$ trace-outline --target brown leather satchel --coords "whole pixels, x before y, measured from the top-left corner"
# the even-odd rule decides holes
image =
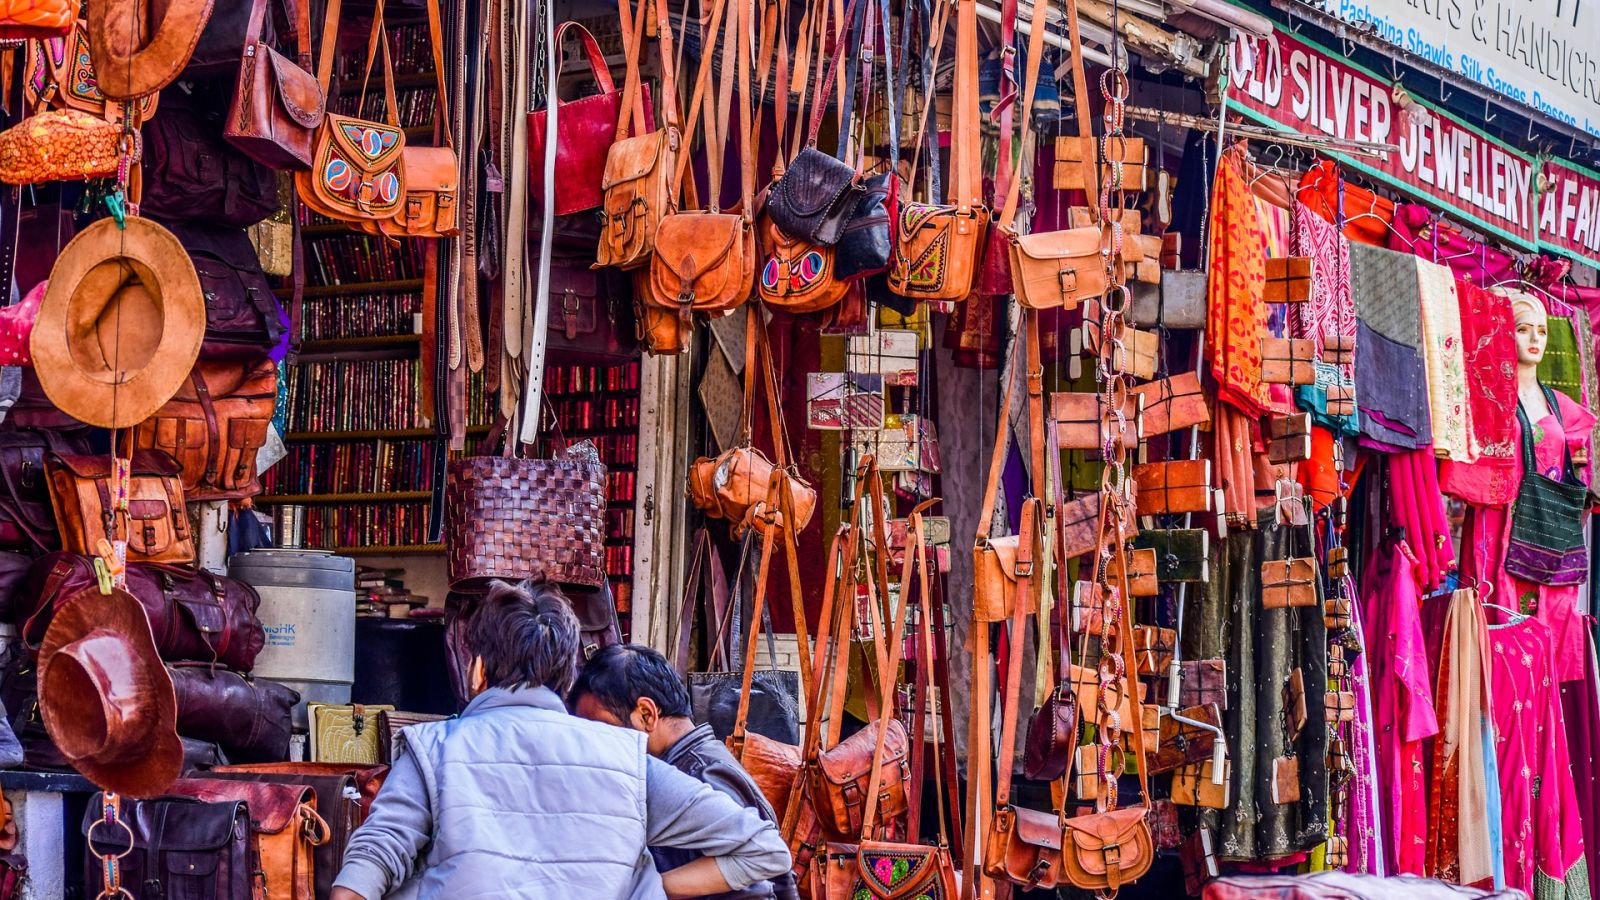
[[[316,796],[311,788],[301,785],[275,784],[206,778],[178,780],[169,792],[211,803],[242,801],[248,806],[252,851],[257,863],[255,896],[261,900],[312,900],[317,896],[314,892],[313,860],[315,848],[327,842],[331,836],[329,826],[317,812]]]
[[[117,514],[114,510],[111,460],[103,455],[87,456],[51,453],[45,461],[52,502],[65,551],[82,555],[96,555],[101,538],[125,537],[128,543],[128,561],[185,564],[195,560],[195,546],[187,514],[179,466],[170,456],[160,451],[135,451],[131,464],[131,479],[127,513]]]
[[[990,223],[990,212],[983,204],[980,124],[978,102],[978,30],[976,5],[964,2],[957,7],[957,33],[949,188],[946,204],[901,203],[888,281],[890,291],[912,299],[960,301],[972,293]]]
[[[1317,592],[1315,581],[1317,577],[1317,561],[1312,557],[1265,561],[1261,564],[1262,606],[1267,609],[1316,606]]]
[[[1260,340],[1261,366],[1261,381],[1271,384],[1301,385],[1314,383],[1316,351],[1314,341],[1307,339],[1275,338],[1267,337]]]
[[[257,469],[257,453],[266,442],[277,394],[277,365],[265,359],[247,367],[231,362],[198,362],[189,380],[154,416],[134,428],[134,444],[137,449],[158,450],[174,457],[180,467],[186,501],[243,499],[260,493],[261,487]]]
[[[1132,394],[1142,399],[1142,423],[1144,436],[1152,437],[1191,427],[1208,425],[1211,420],[1210,410],[1197,373],[1186,372],[1133,388]]]
[[[1028,498],[1024,503],[1020,518],[1019,534],[983,539],[974,548],[974,621],[985,622],[1007,621],[1010,617],[1018,597],[1019,583],[1032,574],[1035,564],[1036,537],[1042,517],[1042,504],[1037,498]],[[1026,598],[1033,607],[1028,613],[1037,612],[1036,599]]]
[[[680,168],[678,159],[682,146],[675,90],[662,91],[661,105],[664,126],[655,132],[641,133],[646,124],[641,104],[635,102],[642,88],[637,45],[643,43],[644,15],[650,3],[641,2],[636,18],[631,18],[626,8],[620,17],[627,56],[625,83],[614,142],[608,151],[601,183],[603,198],[599,215],[602,228],[598,244],[597,265],[633,269],[650,264],[659,222],[675,210]],[[665,5],[657,4],[661,83],[676,85],[670,14]]]
[[[1136,508],[1139,516],[1209,512],[1212,508],[1211,460],[1198,459],[1136,464],[1132,469],[1132,475],[1137,487]]]
[[[285,57],[264,40],[267,10],[272,0],[252,0],[236,91],[224,130],[224,138],[239,150],[264,165],[280,169],[309,169],[312,160],[313,136],[325,113],[325,99],[322,87],[311,71],[309,0],[291,0],[287,5],[297,53],[295,61]]]

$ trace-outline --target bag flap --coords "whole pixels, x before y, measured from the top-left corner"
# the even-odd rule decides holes
[[[1102,234],[1098,227],[1088,227],[1014,236],[1012,240],[1017,249],[1024,257],[1041,261],[1098,256],[1101,248]]]
[[[877,726],[874,722],[819,756],[819,764],[823,777],[832,784],[842,786],[870,777],[877,736]],[[907,749],[907,734],[899,719],[890,719],[884,746],[883,765],[885,786],[899,778],[890,773],[905,760]]]
[[[130,499],[128,514],[131,519],[138,521],[160,520],[166,518],[168,514],[169,506],[164,500],[144,498],[144,499]]]
[[[899,217],[899,234],[908,235],[924,227],[938,227],[938,220],[944,217],[956,215],[959,209],[955,206],[914,203],[903,203],[900,208]]]
[[[296,812],[303,806],[315,807],[315,795],[310,787],[302,785],[203,778],[187,778],[176,781],[168,793],[212,803],[241,801],[246,802],[253,832],[277,835],[294,822]]]
[[[1010,535],[988,539],[987,544],[997,558],[1000,570],[1009,580],[1016,581],[1018,577],[1016,570],[1016,561],[1020,544],[1020,535]]]
[[[405,147],[404,132],[388,124],[328,113],[326,117],[330,139],[345,160],[366,175],[377,174],[397,162]]]
[[[608,151],[601,185],[603,192],[618,184],[644,178],[655,170],[667,147],[668,130],[660,130],[649,134],[632,137],[613,143]]]
[[[1065,823],[1065,832],[1072,842],[1074,860],[1086,871],[1095,875],[1102,875],[1107,871],[1106,848],[1117,848],[1120,869],[1134,869],[1150,846],[1151,837],[1145,819],[1147,811],[1142,805],[1124,809],[1067,819]]]
[[[451,147],[407,146],[402,154],[407,192],[451,192],[457,189],[459,181],[458,158]]]
[[[776,205],[799,217],[813,217],[833,207],[854,183],[856,172],[852,166],[813,147],[806,147],[794,160],[774,187],[768,202]]]
[[[1013,807],[1014,825],[1018,839],[1027,845],[1057,851],[1062,847],[1063,832],[1058,815],[1053,813]]]
[[[315,76],[301,68],[292,60],[280,54],[262,42],[257,42],[257,53],[265,51],[269,60],[275,84],[278,103],[293,121],[306,128],[315,128],[322,120],[324,115],[325,97]]]
[[[655,237],[655,254],[651,263],[652,280],[658,288],[670,296],[722,263],[746,228],[746,220],[739,214],[681,213],[662,218]]]
[[[121,816],[133,835],[132,845],[137,849],[147,849],[157,843],[164,852],[213,853],[225,847],[232,840],[236,819],[246,816],[243,802],[231,801],[210,803],[188,798],[122,802]],[[121,829],[100,825],[103,802],[90,802],[83,821],[82,832],[95,850],[102,854],[114,854],[128,848],[127,834]]]
[[[909,897],[934,895],[940,878],[940,848],[925,845],[864,841],[857,847],[856,866],[860,879],[872,897],[884,900],[901,900]]]
[[[48,464],[62,468],[78,479],[101,479],[110,477],[110,458],[103,455],[88,455],[51,453],[48,457]]]

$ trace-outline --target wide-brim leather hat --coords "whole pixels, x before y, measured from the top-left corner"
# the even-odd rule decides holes
[[[154,21],[156,5],[145,0],[95,0],[87,4],[88,36],[96,83],[102,94],[110,100],[132,100],[155,93],[176,79],[188,63],[211,15],[214,0],[169,0],[159,21]]]
[[[102,789],[137,798],[152,797],[165,792],[180,774],[184,751],[176,727],[176,698],[171,679],[160,659],[145,611],[135,597],[120,588],[104,595],[93,585],[72,596],[57,610],[41,645],[38,684],[39,707],[46,728],[59,750],[83,775]]]
[[[206,317],[203,292],[194,265],[176,236],[150,219],[133,217],[120,230],[113,219],[99,220],[74,237],[61,252],[52,270],[30,341],[33,363],[42,388],[55,406],[82,422],[105,428],[127,428],[142,422],[166,403],[189,377],[203,341]]]

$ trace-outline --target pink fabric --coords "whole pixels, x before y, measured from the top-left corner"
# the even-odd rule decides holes
[[[1458,279],[1468,280],[1483,286],[1492,286],[1502,281],[1519,277],[1519,261],[1517,257],[1495,250],[1447,225],[1437,222],[1428,208],[1415,204],[1401,204],[1396,207],[1393,228],[1388,237],[1389,249],[1413,253],[1427,260],[1448,266]]]
[[[1448,493],[1479,505],[1501,505],[1511,502],[1516,490],[1517,431],[1515,414],[1517,399],[1514,324],[1509,299],[1463,281],[1457,281],[1457,295],[1460,302],[1469,401],[1471,406],[1473,431],[1480,448],[1480,459],[1470,464],[1445,461],[1440,466],[1441,488]]]
[[[1439,732],[1434,706],[1429,662],[1419,614],[1418,559],[1403,540],[1381,549],[1368,574],[1362,595],[1369,615],[1366,652],[1361,655],[1371,666],[1378,765],[1383,802],[1385,854],[1392,864],[1389,872],[1423,874],[1426,869],[1427,794],[1423,763],[1423,742]]]
[[[0,365],[27,366],[32,365],[30,345],[31,337],[48,281],[39,283],[26,294],[21,301],[11,306],[0,308]]]
[[[1493,590],[1485,599],[1489,602],[1516,609],[1530,608],[1549,629],[1553,667],[1560,681],[1581,680],[1586,674],[1586,628],[1579,607],[1581,585],[1549,586],[1523,581],[1504,572],[1503,562],[1510,535],[1510,504],[1497,507],[1473,506],[1464,533],[1470,548],[1461,570],[1476,582],[1492,584]],[[1560,392],[1555,392],[1561,414],[1560,423],[1551,415],[1535,424],[1535,461],[1547,474],[1558,470],[1562,464],[1563,441],[1568,449],[1587,448],[1596,419],[1590,412]],[[1512,470],[1512,495],[1522,476],[1519,435]],[[1579,477],[1587,480],[1587,468],[1579,468]]]
[[[1351,762],[1355,768],[1342,825],[1343,835],[1347,838],[1349,862],[1345,871],[1382,875],[1388,873],[1383,857],[1381,807],[1371,683],[1367,653],[1361,653],[1349,660],[1355,700],[1355,716],[1349,732]],[[1364,600],[1357,596],[1352,605],[1352,624],[1366,647],[1366,633],[1371,625]]]
[[[1414,451],[1403,451],[1385,455],[1389,468],[1389,501],[1393,524],[1403,529],[1418,560],[1419,583],[1429,590],[1438,589],[1455,562],[1455,550],[1437,479],[1437,470],[1432,447]]]
[[[1516,623],[1490,627],[1491,705],[1495,728],[1502,815],[1502,837],[1507,885],[1538,897],[1561,896],[1544,883],[1536,894],[1536,872],[1560,886],[1565,883],[1568,898],[1590,897],[1584,854],[1582,827],[1576,802],[1558,686],[1553,674],[1548,628],[1536,618],[1525,618]]]

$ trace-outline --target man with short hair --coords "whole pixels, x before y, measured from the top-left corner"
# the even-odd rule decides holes
[[[406,727],[395,763],[364,824],[353,834],[330,900],[372,900],[392,896],[457,900],[496,898],[683,898],[741,889],[789,871],[790,855],[775,827],[751,811],[646,753],[647,737],[570,716],[561,699],[574,680],[580,628],[563,595],[554,586],[496,584],[470,613],[465,636],[472,659],[467,677],[474,697],[459,718]],[[676,847],[700,854],[692,864],[659,874],[646,847]]]
[[[678,674],[659,652],[638,644],[608,646],[586,662],[568,699],[576,715],[645,733],[649,752],[760,814],[767,821],[776,822],[778,818],[752,778],[733,757],[708,724],[696,725],[692,719],[689,697]],[[704,895],[717,900],[795,900],[797,895],[792,874],[785,872],[782,876],[738,890]],[[697,851],[652,846],[651,850],[661,871],[667,874],[700,858]]]

